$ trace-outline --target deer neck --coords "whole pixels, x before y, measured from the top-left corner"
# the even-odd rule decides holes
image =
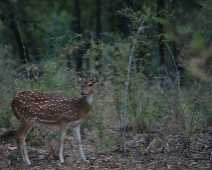
[[[93,98],[93,94],[89,94],[91,95],[85,96],[85,98],[87,103],[91,106],[92,106]]]
[[[93,98],[93,94],[89,94],[91,95],[84,96],[80,99],[78,101],[78,105],[80,108],[78,109],[88,110],[89,111],[92,105]]]

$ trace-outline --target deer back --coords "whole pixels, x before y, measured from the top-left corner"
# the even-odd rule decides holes
[[[84,119],[84,118],[91,108],[91,107],[86,101],[85,97],[80,98],[82,99],[72,98],[65,98],[38,92],[26,91],[27,92],[22,92],[13,97],[11,104],[11,107],[17,118],[27,122],[31,121],[35,121],[39,123],[54,125],[60,124],[61,121],[71,122],[72,121]]]

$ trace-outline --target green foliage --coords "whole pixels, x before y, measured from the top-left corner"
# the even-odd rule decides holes
[[[35,137],[36,137],[34,132],[33,129],[27,134],[26,139],[26,140],[28,143],[32,143]]]
[[[12,113],[12,109],[10,108],[6,108],[5,111],[6,116],[7,115]]]
[[[143,4],[142,10],[137,11],[133,11],[133,9],[129,8],[123,8],[123,9],[118,11],[117,14],[124,16],[130,19],[131,23],[132,21],[134,25],[134,28],[137,29],[140,24],[145,20],[150,23],[153,24],[155,24],[151,22],[154,22],[159,23],[165,26],[167,26],[169,25],[169,21],[168,19],[173,16],[168,11],[164,10],[162,10],[158,12],[152,12],[152,10],[146,6],[144,5]],[[151,24],[147,25],[146,24],[145,28],[151,28],[150,25]],[[159,15],[163,16],[163,18],[161,17],[159,17]]]
[[[114,146],[113,141],[112,142],[111,138],[105,136],[103,139],[103,148],[106,150],[112,150]]]
[[[143,153],[145,151],[145,147],[142,143],[140,146],[140,151]]]
[[[55,139],[59,139],[59,135],[60,137],[59,132],[60,131],[56,131],[51,133],[50,132],[49,136]]]
[[[206,116],[206,120],[210,125],[212,122],[212,109],[210,109]]]
[[[18,156],[18,152],[16,151],[12,151],[10,155],[9,154],[8,159],[10,159],[11,161],[18,160],[16,159],[20,156]]]

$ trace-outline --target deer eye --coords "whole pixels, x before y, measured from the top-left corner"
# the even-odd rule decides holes
[[[89,84],[89,87],[93,86],[91,85],[93,84]]]

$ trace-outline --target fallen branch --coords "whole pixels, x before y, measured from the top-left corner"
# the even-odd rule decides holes
[[[199,154],[212,155],[212,152],[206,152],[193,150],[186,150],[189,152]]]

